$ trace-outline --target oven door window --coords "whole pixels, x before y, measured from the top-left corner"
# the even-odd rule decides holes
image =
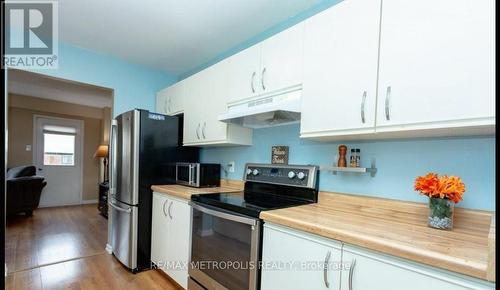
[[[192,265],[204,274],[228,289],[239,290],[237,289],[247,290],[255,287],[255,276],[257,265],[255,264],[258,259],[257,248],[256,244],[252,250],[252,243],[258,240],[258,229],[247,224],[213,215],[193,208],[192,246],[191,257]]]

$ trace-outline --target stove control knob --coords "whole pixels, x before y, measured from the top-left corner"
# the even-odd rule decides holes
[[[297,175],[298,179],[303,180],[305,177],[305,173],[301,172],[300,171]]]
[[[288,172],[288,177],[289,179],[293,179],[296,175],[295,172],[291,171]]]
[[[255,168],[252,172],[253,175],[255,176],[259,174],[259,171],[256,169]]]
[[[249,175],[253,172],[252,171],[249,167],[246,171],[246,174]]]

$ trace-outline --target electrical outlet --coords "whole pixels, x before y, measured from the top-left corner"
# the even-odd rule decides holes
[[[235,161],[232,161],[227,164],[228,172],[230,172],[234,173],[235,171]]]

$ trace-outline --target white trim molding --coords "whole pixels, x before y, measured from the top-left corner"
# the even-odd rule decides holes
[[[98,203],[98,199],[90,199],[86,200],[81,200],[81,204],[96,204]]]

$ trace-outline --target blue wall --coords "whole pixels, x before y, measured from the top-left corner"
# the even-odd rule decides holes
[[[344,0],[318,0],[308,9],[304,10],[284,21],[273,26],[243,42],[220,53],[211,60],[180,75],[179,79],[184,79],[226,58],[237,53],[270,37],[302,21]]]
[[[426,202],[426,198],[413,191],[413,182],[416,176],[425,174],[430,171],[442,174],[457,175],[462,178],[466,186],[466,191],[463,201],[456,206],[489,210],[495,210],[495,137],[483,137],[436,139],[423,139],[380,141],[370,141],[351,143],[344,143],[350,148],[361,148],[361,166],[369,168],[371,159],[375,158],[378,171],[375,177],[350,173],[341,173],[334,175],[330,172],[321,172],[320,179],[320,190],[358,194],[395,199]],[[327,165],[333,164],[340,143],[325,143],[299,139],[299,125],[283,126],[254,130],[253,141],[254,146],[209,148],[202,149],[202,162],[219,162],[225,164],[231,161],[236,161],[235,173],[230,173],[226,177],[230,179],[242,179],[244,163],[249,162],[257,162],[270,163],[271,145],[290,145],[290,164],[304,164]]]
[[[161,71],[148,68],[128,62],[112,56],[97,53],[67,44],[61,43],[59,47],[59,68],[54,70],[34,70],[34,72],[61,78],[105,87],[114,89],[114,116],[126,111],[135,108],[141,108],[150,110],[154,110],[155,104],[155,96],[157,91],[177,81],[177,78],[167,74]]]

